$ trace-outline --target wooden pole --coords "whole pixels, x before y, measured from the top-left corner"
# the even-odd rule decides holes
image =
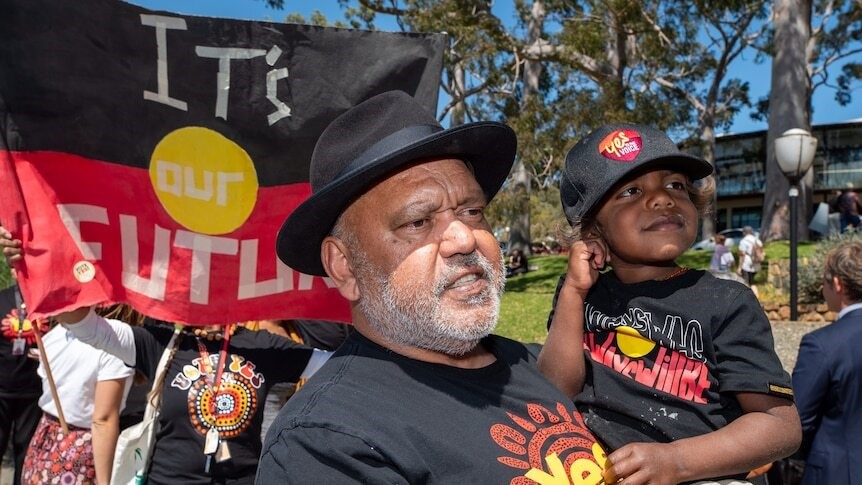
[[[64,434],[68,434],[69,430],[64,415],[48,359],[43,345],[41,333],[39,326],[37,322],[31,322],[41,362],[45,371],[49,386],[57,411],[59,423]],[[27,317],[26,306],[20,293],[20,289],[16,287],[16,298],[18,305],[19,324],[22,328]]]

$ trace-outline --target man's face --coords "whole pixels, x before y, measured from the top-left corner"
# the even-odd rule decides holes
[[[452,355],[461,355],[473,349],[480,339],[489,334],[496,324],[504,281],[502,254],[483,213],[486,203],[484,193],[463,161],[446,159],[419,164],[390,176],[363,195],[346,210],[343,216],[353,271],[360,294],[359,306],[371,326],[389,341]]]
[[[660,263],[674,260],[692,245],[696,236],[698,221],[697,211],[688,194],[685,175],[668,170],[652,170],[618,185],[610,192],[596,216],[596,221],[612,253],[612,257],[621,262],[636,264]]]

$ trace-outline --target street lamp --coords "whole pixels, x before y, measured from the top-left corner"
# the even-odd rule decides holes
[[[815,155],[818,140],[806,130],[795,128],[786,131],[775,140],[775,156],[780,169],[790,182],[789,194],[790,212],[790,318],[793,322],[798,319],[797,264],[798,226],[798,182],[811,166]]]

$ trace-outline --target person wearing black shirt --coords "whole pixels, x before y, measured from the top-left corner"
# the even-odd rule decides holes
[[[20,322],[16,308],[15,287],[0,290],[0,317],[2,321],[0,340],[0,458],[4,455],[11,438],[15,467],[13,484],[20,483],[23,462],[29,443],[42,415],[37,401],[42,393],[41,378],[37,375],[38,361],[27,357],[29,349],[36,347],[32,330],[28,326],[28,321]]]
[[[329,353],[312,349],[272,333],[253,331],[233,325],[228,329],[189,329],[181,336],[175,353],[169,364],[162,387],[162,399],[154,449],[147,479],[149,484],[250,484],[254,480],[261,448],[261,432],[263,403],[272,385],[281,382],[294,382],[313,373],[328,357]],[[123,326],[114,331],[103,318],[87,307],[58,317],[78,340],[115,355],[142,372],[151,382],[155,382],[157,365],[174,331],[173,326],[149,320],[142,326]],[[211,430],[217,430],[219,446],[225,446],[230,453],[208,458],[204,452],[205,438]]]
[[[801,441],[801,429],[788,374],[783,369],[774,349],[769,322],[750,288],[678,265],[676,260],[695,242],[701,213],[707,209],[714,193],[713,168],[707,161],[681,151],[665,133],[645,125],[615,124],[600,127],[583,137],[567,154],[560,190],[563,209],[572,230],[568,266],[549,320],[549,333],[539,359],[540,369],[577,403],[587,425],[610,450],[606,481],[640,484],[745,478],[752,471],[793,453]]]
[[[475,123],[444,130],[435,119],[404,92],[388,92],[376,96],[343,113],[324,130],[313,153],[311,165],[312,195],[289,216],[279,233],[277,252],[282,261],[304,274],[327,275],[351,305],[354,331],[323,367],[283,408],[267,434],[256,483],[362,483],[413,484],[570,482],[598,483],[605,465],[604,452],[583,423],[572,402],[539,374],[534,357],[523,344],[491,334],[497,319],[504,280],[503,256],[482,211],[505,180],[515,156],[516,137],[510,128],[498,123]]]

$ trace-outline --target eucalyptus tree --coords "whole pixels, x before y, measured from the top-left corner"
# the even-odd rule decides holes
[[[811,100],[815,89],[834,89],[836,102],[843,105],[852,102],[851,91],[862,73],[858,60],[862,49],[862,3],[858,0],[775,0],[774,35],[763,50],[773,56],[771,91],[766,106],[769,124],[767,139],[767,153],[765,199],[761,235],[766,240],[787,239],[789,234],[788,181],[778,167],[773,151],[774,140],[789,128],[811,129],[812,109]],[[797,221],[800,237],[804,240],[808,236],[807,222],[811,217],[813,174],[810,170],[800,181],[800,216]],[[841,73],[833,79],[831,74],[836,66],[841,66]]]

